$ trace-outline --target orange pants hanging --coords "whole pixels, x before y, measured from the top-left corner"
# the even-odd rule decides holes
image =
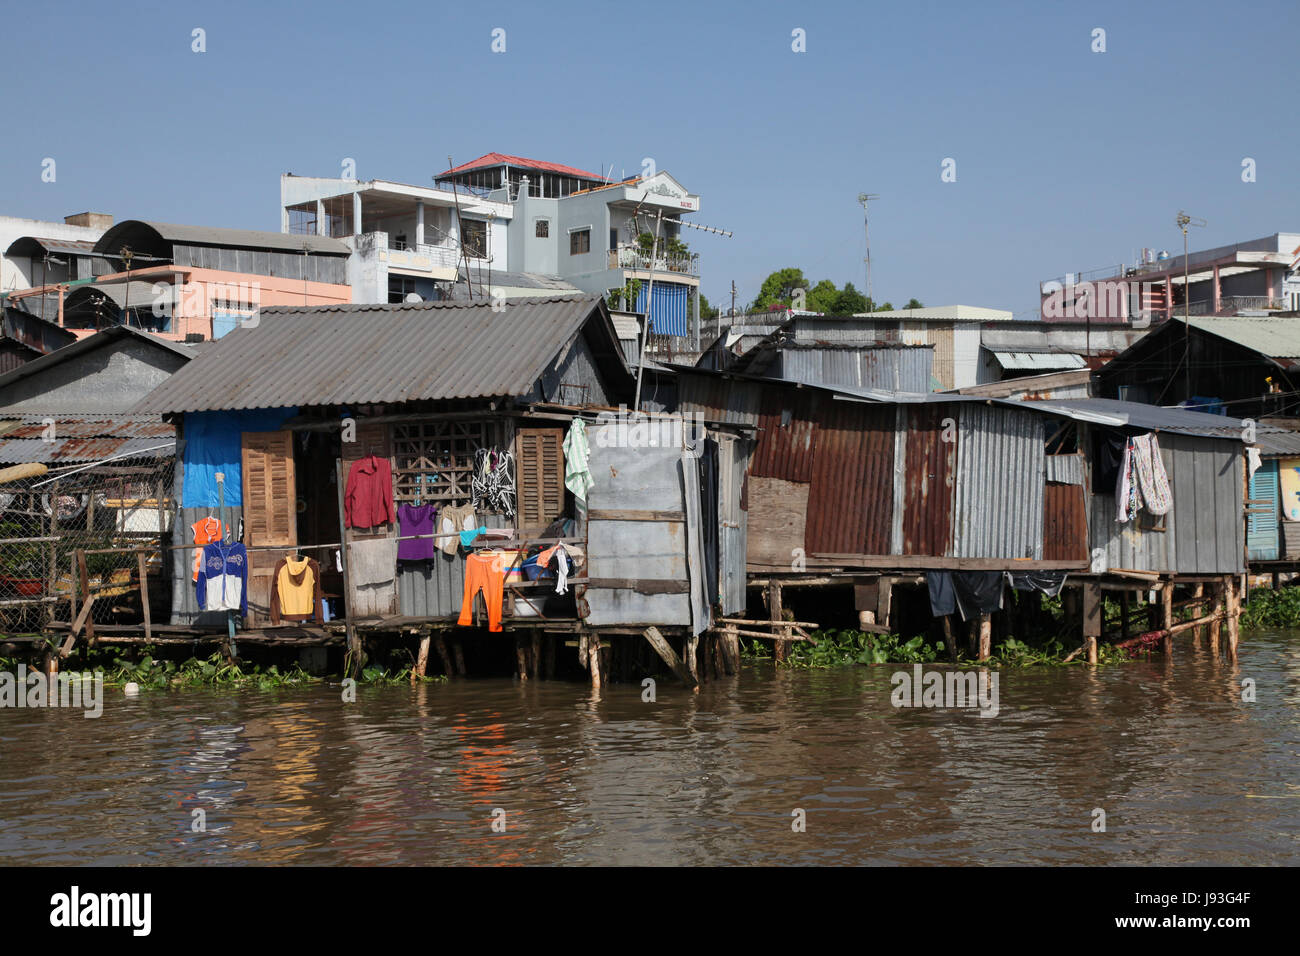
[[[473,622],[473,604],[475,595],[482,589],[488,614],[489,632],[501,632],[505,572],[499,567],[501,555],[473,553],[467,556],[466,562],[464,596],[458,622],[458,626],[471,626]]]

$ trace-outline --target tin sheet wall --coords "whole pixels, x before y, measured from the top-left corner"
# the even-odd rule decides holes
[[[588,496],[588,575],[592,582],[584,593],[590,608],[588,625],[690,625],[692,621],[690,584],[687,567],[687,516],[680,448],[659,446],[617,447],[617,425],[605,424],[589,428],[590,467],[594,482]]]
[[[744,439],[718,434],[719,464],[718,512],[719,536],[718,560],[719,564],[719,594],[723,615],[743,614],[746,604],[746,557],[748,514],[742,506],[743,491],[752,443]]]
[[[893,470],[896,414],[893,406],[843,402],[823,402],[817,429],[805,530],[806,553],[890,554],[891,522],[893,506]]]
[[[954,500],[956,442],[944,439],[945,419],[949,418],[950,405],[917,405],[902,408],[902,418],[905,423],[902,479],[901,540],[903,554],[937,556],[950,554]]]
[[[957,426],[957,458],[952,552],[958,557],[1043,559],[1043,504],[1045,475],[1044,422],[1048,420],[1041,415],[1016,409],[967,403],[955,406]]]

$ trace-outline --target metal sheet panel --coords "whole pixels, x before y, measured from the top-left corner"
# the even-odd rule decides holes
[[[1186,574],[1207,573],[1234,573],[1244,570],[1244,492],[1240,446],[1231,442],[1161,433],[1159,442],[1173,493],[1171,520],[1175,546],[1173,571]]]
[[[463,599],[466,560],[463,551],[449,557],[438,551],[432,560],[417,562],[399,561],[397,565],[397,581],[399,613],[404,616],[443,618],[456,617],[459,613]],[[499,514],[479,514],[481,524],[491,528],[510,527]]]
[[[758,425],[762,393],[758,383],[726,379],[716,376],[684,372],[678,376],[678,407],[683,414],[701,416],[704,420],[754,426]]]
[[[945,405],[917,405],[906,409],[905,457],[902,510],[903,553],[909,555],[927,555],[942,556],[951,554],[952,517],[954,502],[955,442],[943,440],[944,422],[951,408]]]
[[[1047,481],[1078,485],[1084,485],[1084,460],[1081,454],[1063,454],[1061,455],[1047,455],[1045,459],[1046,471],[1045,477]]]
[[[1043,560],[1087,560],[1089,556],[1085,489],[1079,484],[1058,483],[1050,481],[1045,484],[1043,505],[1042,556]]]
[[[1043,416],[1002,407],[965,404],[957,409],[958,428],[954,531],[954,552],[957,557],[1042,559],[1043,495],[1045,466]]]
[[[616,625],[690,625],[692,621],[687,560],[687,533],[685,520],[602,520],[594,516],[602,511],[686,513],[680,449],[675,447],[618,447],[617,425],[605,424],[589,428],[590,468],[595,481],[588,494],[588,577],[594,580],[624,579],[648,582],[675,582],[684,587],[676,593],[647,593],[631,588],[586,588],[585,595],[591,611],[585,622],[593,626]]]
[[[746,604],[746,578],[747,512],[741,508],[743,487],[752,443],[737,437],[718,434],[719,460],[718,518],[719,528],[719,592],[723,615],[743,614]]]
[[[805,533],[805,546],[809,554],[889,554],[893,500],[893,470],[896,415],[893,407],[835,402],[823,404],[818,426]]]

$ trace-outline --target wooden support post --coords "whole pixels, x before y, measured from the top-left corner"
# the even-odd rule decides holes
[[[1227,579],[1227,660],[1231,663],[1237,663],[1237,656],[1239,632],[1239,621],[1241,601],[1241,596],[1236,577],[1232,576]]]
[[[691,677],[691,683],[697,693],[700,678],[698,663],[698,635],[689,635],[685,642],[685,652],[686,656],[685,663]]]
[[[601,669],[600,638],[598,633],[588,634],[587,646],[588,656],[588,667],[591,677],[591,685],[593,689],[599,689],[602,685]]]
[[[973,659],[978,659],[979,653],[979,617],[971,619],[968,623],[968,648],[969,656]]]
[[[94,599],[90,592],[86,558],[84,549],[77,549],[76,555],[80,585],[86,604],[85,610],[89,611]],[[95,647],[96,640],[92,613],[86,613],[85,618],[85,629],[88,646]],[[93,498],[93,494],[87,497]]]
[[[713,660],[716,676],[720,678],[726,676],[728,672],[722,646],[722,641],[720,635],[716,632],[711,632],[711,643],[713,655]]]
[[[1198,582],[1193,587],[1192,591],[1194,602],[1191,606],[1192,618],[1199,618],[1205,615],[1204,588],[1204,584]],[[1198,626],[1192,630],[1193,640],[1196,644],[1199,644],[1204,634],[1204,626]]]
[[[778,581],[770,581],[768,587],[768,598],[770,621],[779,622],[783,620],[782,592],[781,585]],[[774,658],[777,663],[785,662],[788,654],[789,643],[782,640],[775,641]],[[782,633],[774,627],[774,633]]]
[[[541,633],[539,629],[535,628],[531,630],[531,638],[530,661],[532,668],[532,676],[536,679],[542,679],[541,651]]]
[[[1121,640],[1126,640],[1130,637],[1131,593],[1129,590],[1125,589],[1120,592],[1121,614]]]
[[[729,672],[738,676],[740,669],[739,630],[737,626],[731,625],[726,628],[723,637]]]
[[[548,680],[554,679],[555,674],[556,652],[556,646],[558,638],[554,635],[547,635],[545,640],[546,646],[545,652],[546,662],[545,673]]]
[[[1209,648],[1212,657],[1216,662],[1219,657],[1222,620],[1227,608],[1226,601],[1226,591],[1222,579],[1212,585],[1212,597],[1214,618],[1208,626]]]
[[[985,660],[991,655],[991,637],[992,627],[990,614],[982,613],[978,619],[979,649],[979,660]]]
[[[889,576],[881,576],[878,581],[878,601],[874,623],[886,628],[890,627],[892,608],[892,589],[895,579]]]
[[[518,633],[515,634],[515,648],[518,677],[521,682],[526,682],[528,678],[527,652],[524,645],[524,638]]]
[[[450,677],[455,676],[455,670],[443,635],[440,631],[438,635],[434,640],[434,646],[441,660],[445,676]]]
[[[362,645],[361,640],[352,621],[354,613],[350,584],[351,558],[348,552],[348,538],[345,520],[345,485],[341,457],[335,461],[336,469],[336,489],[340,531],[340,553],[342,560],[342,579],[346,612],[344,620],[344,626],[350,664],[346,676],[356,678],[360,676],[362,668]],[[223,521],[225,516],[223,509]]]
[[[452,649],[456,666],[456,671],[459,676],[467,676],[467,671],[461,642],[458,640],[453,640]]]
[[[1095,581],[1085,581],[1082,590],[1082,603],[1083,631],[1088,663],[1095,666],[1098,662],[1098,640],[1101,635],[1103,605],[1100,584]]]
[[[422,678],[426,676],[430,646],[432,638],[430,633],[426,632],[421,638],[419,645],[415,667],[412,673],[412,683],[416,682],[418,678]]]
[[[152,642],[151,612],[146,561],[144,552],[137,552],[137,560],[140,594],[142,606],[145,638],[146,642]]]
[[[1165,583],[1161,589],[1160,595],[1161,629],[1166,632],[1161,642],[1161,652],[1167,656],[1172,656],[1174,643],[1173,638],[1168,632],[1173,626],[1173,605],[1174,583],[1170,581]]]
[[[956,664],[958,659],[956,640],[953,632],[951,615],[943,615],[941,619],[944,643],[947,649],[950,662]]]
[[[689,687],[698,687],[698,681],[695,676],[693,669],[680,659],[671,645],[658,629],[652,626],[645,629],[643,633],[646,640],[656,653],[680,680]],[[693,651],[695,638],[687,638],[686,646],[688,657]]]

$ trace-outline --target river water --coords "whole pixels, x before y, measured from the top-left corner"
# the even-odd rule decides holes
[[[112,687],[98,720],[70,710],[0,710],[0,861],[24,864],[1073,864],[1275,864],[1300,862],[1300,632],[1244,634],[1239,665],[1232,667],[1185,643],[1174,658],[1100,669],[1042,668],[1001,672],[998,716],[984,719],[974,710],[893,708],[890,701],[893,666],[794,672],[757,664],[694,695],[664,677],[651,704],[638,686],[613,686],[596,693],[579,683],[470,679],[417,687],[359,688],[356,703],[344,703],[338,685],[274,691],[234,690],[147,692],[131,700]],[[1256,702],[1242,701],[1244,678],[1254,679]],[[1094,831],[1097,808],[1105,812],[1105,832]]]

